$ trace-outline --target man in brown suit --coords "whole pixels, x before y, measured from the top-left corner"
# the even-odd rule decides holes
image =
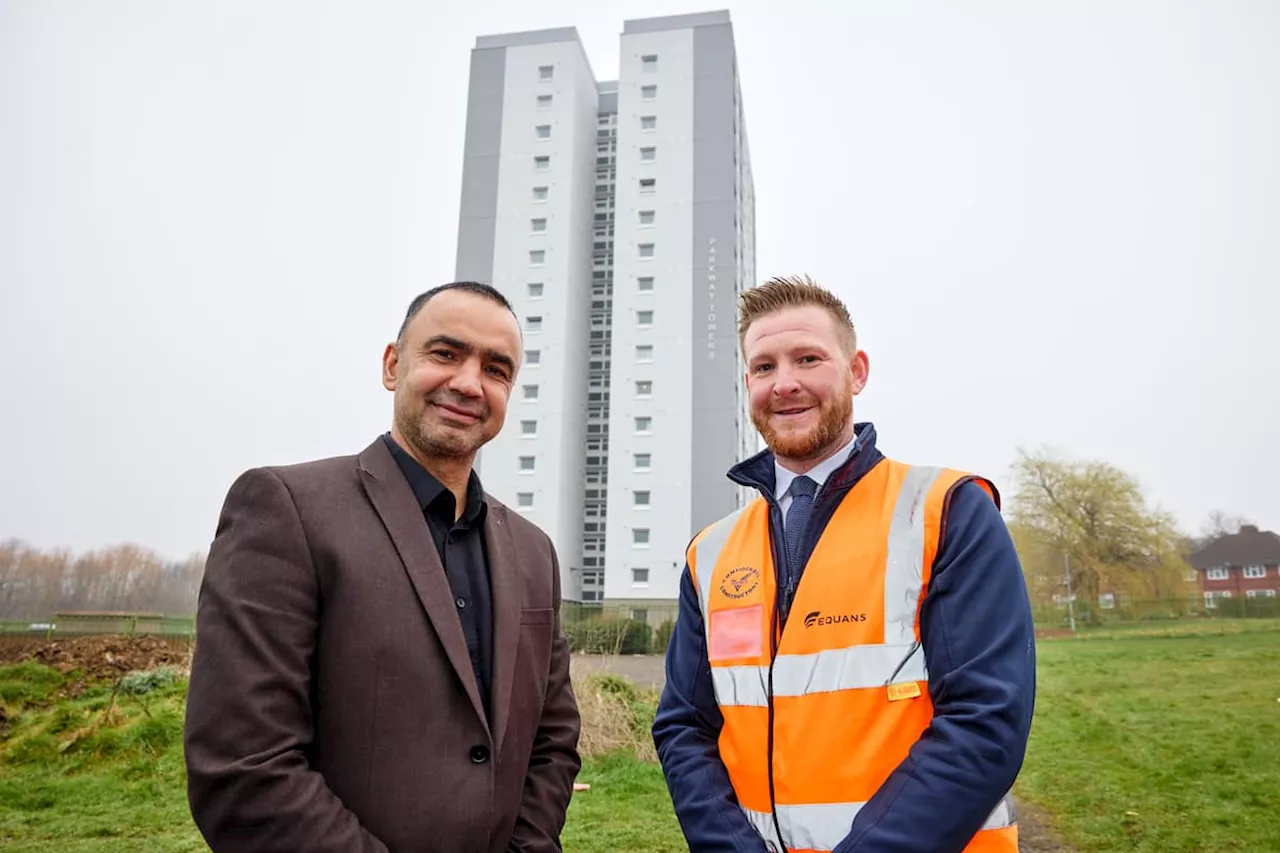
[[[394,427],[358,455],[248,471],[237,479],[226,497],[200,593],[185,734],[189,803],[198,827],[215,853],[491,853],[560,851],[559,838],[580,761],[577,751],[580,721],[569,678],[569,656],[561,627],[559,566],[551,541],[541,530],[484,492],[472,468],[476,451],[500,431],[520,361],[522,336],[509,304],[493,287],[465,282],[439,287],[414,299],[397,339],[383,355],[383,385],[394,393]]]

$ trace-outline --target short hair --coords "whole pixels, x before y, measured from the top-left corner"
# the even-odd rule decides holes
[[[397,341],[402,341],[408,326],[430,299],[442,292],[453,290],[460,290],[480,296],[505,308],[515,316],[515,311],[508,299],[498,290],[491,285],[472,281],[457,281],[436,286],[416,296],[410,304],[397,335]]]
[[[831,316],[839,333],[845,338],[851,354],[857,350],[857,340],[856,331],[848,309],[842,301],[807,275],[773,277],[759,286],[745,290],[739,298],[739,315],[738,330],[740,347],[744,346],[746,333],[752,323],[764,316],[789,308],[815,306],[825,309]]]

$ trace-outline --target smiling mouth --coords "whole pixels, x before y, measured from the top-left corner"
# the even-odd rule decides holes
[[[480,414],[457,408],[444,404],[436,404],[438,408],[442,409],[446,414],[462,420],[477,421],[480,419]]]
[[[793,416],[802,414],[808,411],[810,407],[800,407],[798,408],[791,408],[775,411],[774,414],[781,416]]]

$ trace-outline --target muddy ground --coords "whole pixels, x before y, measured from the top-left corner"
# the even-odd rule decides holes
[[[79,670],[78,683],[110,682],[131,671],[156,669],[161,666],[172,666],[185,670],[188,665],[190,642],[185,638],[170,638],[147,636],[93,636],[50,639],[8,636],[0,636],[0,666],[30,661],[51,667],[64,674]]]

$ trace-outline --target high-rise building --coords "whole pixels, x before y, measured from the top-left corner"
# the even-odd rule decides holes
[[[503,432],[480,453],[479,472],[486,489],[547,531],[558,550],[564,598],[588,603],[605,601],[639,609],[676,599],[686,545],[697,530],[743,504],[745,493],[725,478],[727,468],[754,449],[736,332],[736,297],[755,277],[753,185],[730,16],[723,11],[624,22],[618,81],[597,81],[574,27],[479,37],[471,55],[456,277],[492,283],[509,296],[523,327],[525,354]]]

